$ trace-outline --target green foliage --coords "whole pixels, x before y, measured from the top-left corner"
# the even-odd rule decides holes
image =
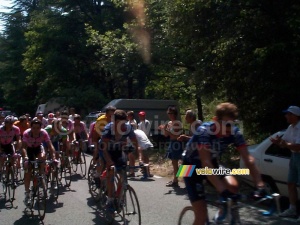
[[[300,105],[298,88],[300,84],[299,71],[300,47],[300,4],[296,1],[266,1],[250,0],[240,1],[204,0],[124,1],[120,0],[84,1],[62,0],[41,1],[15,0],[12,13],[2,15],[7,24],[0,38],[0,77],[2,81],[0,87],[2,95],[1,103],[9,106],[18,113],[26,111],[34,111],[38,103],[43,103],[54,97],[64,97],[65,103],[87,111],[101,108],[109,100],[116,98],[136,98],[179,99],[182,113],[188,108],[197,109],[199,116],[207,120],[211,119],[216,104],[222,101],[231,101],[238,105],[246,134],[254,140],[287,126],[281,111],[289,105]]]

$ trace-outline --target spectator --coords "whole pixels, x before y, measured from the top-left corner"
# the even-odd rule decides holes
[[[128,122],[126,122],[132,126],[134,130],[137,129],[137,123],[135,119],[134,118],[134,112],[132,111],[128,111],[127,114],[127,118]]]
[[[171,106],[167,108],[167,113],[168,115],[170,120],[167,124],[163,124],[158,127],[159,131],[161,129],[165,136],[170,138],[170,142],[168,147],[167,156],[170,160],[171,159],[174,172],[173,176],[173,180],[172,180],[166,184],[166,186],[171,187],[178,187],[178,178],[176,177],[179,167],[178,162],[180,161],[178,160],[182,158],[183,147],[183,143],[177,140],[177,139],[182,133],[182,124],[181,122],[177,120],[178,112],[176,107],[175,106]]]
[[[145,133],[145,132],[139,129],[135,129],[134,132],[136,136],[138,143],[138,150],[139,160],[140,164],[147,164],[149,165],[149,154],[152,149],[153,149],[153,145]],[[146,168],[146,170],[143,178],[152,177],[154,176],[151,174],[150,173],[150,169],[148,165]]]
[[[297,186],[300,182],[300,121],[300,108],[296,106],[290,106],[287,110],[283,111],[285,113],[285,117],[288,123],[290,124],[287,129],[284,135],[281,137],[278,136],[270,140],[275,144],[279,145],[280,147],[289,149],[291,151],[291,155],[289,167],[288,178],[288,189],[289,195],[290,207],[278,216],[285,217],[297,217],[296,203],[297,205]],[[297,222],[300,222],[300,216],[297,220]]]
[[[138,129],[142,130],[146,134],[148,138],[150,137],[151,125],[151,124],[146,118],[146,113],[144,111],[140,111],[138,115],[139,117],[140,122],[138,124]]]
[[[186,124],[187,122],[190,126],[188,134],[183,134],[179,136],[177,140],[186,142],[189,141],[189,140],[195,132],[197,128],[201,125],[202,121],[196,119],[196,113],[191,110],[187,110],[185,116]]]

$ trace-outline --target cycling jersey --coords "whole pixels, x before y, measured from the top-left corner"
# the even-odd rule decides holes
[[[44,142],[49,142],[50,140],[49,136],[46,130],[45,129],[41,129],[38,137],[34,138],[32,134],[31,129],[27,129],[24,133],[23,135],[23,139],[22,139],[24,143],[26,143],[29,148],[34,148],[38,147]]]
[[[80,122],[81,123],[77,124],[74,122],[73,121],[74,132],[76,136],[76,140],[81,140],[79,139],[83,140],[87,139],[86,126],[84,122],[80,121]]]
[[[94,128],[96,132],[100,135],[101,135],[101,133],[105,127],[108,123],[108,119],[106,115],[104,115],[100,116],[98,119],[97,117],[96,123]]]
[[[124,162],[122,156],[123,152],[122,150],[128,146],[127,143],[127,138],[131,139],[136,137],[136,136],[133,129],[131,125],[127,124],[124,124],[124,128],[122,131],[123,134],[118,141],[115,138],[114,122],[110,122],[110,123],[106,125],[102,133],[102,140],[108,140],[108,143],[107,150],[110,155],[113,162],[118,166],[120,166],[126,164],[125,160]]]
[[[7,145],[12,143],[15,136],[20,136],[20,130],[17,126],[13,125],[11,130],[10,131],[6,131],[5,129],[5,125],[1,125],[3,126],[0,126],[0,144],[3,145]]]
[[[23,136],[24,131],[28,129],[29,127],[30,129],[30,126],[28,122],[24,123],[19,122],[21,121],[17,121],[13,124],[16,126],[20,129],[20,135]]]
[[[218,136],[217,128],[215,122],[206,122],[197,128],[196,132],[188,142],[186,146],[186,150],[183,155],[183,165],[196,165],[196,168],[202,168],[202,167],[197,148],[197,146],[204,146],[211,151],[212,159],[212,164],[215,169],[220,167],[218,160],[220,157],[228,148],[231,145],[235,146],[237,150],[245,147],[246,143],[243,136],[240,131],[238,127],[232,127],[232,131],[230,135],[224,136]],[[201,187],[203,179],[206,177],[202,175],[198,176],[195,170],[191,177],[184,177],[186,187],[190,201],[193,202],[200,200],[204,198],[204,192],[197,191],[197,183]],[[225,176],[220,176],[221,179]],[[203,187],[199,189],[204,190]]]
[[[63,127],[61,127],[61,129],[58,133],[54,135],[52,131],[52,125],[48,125],[45,129],[49,135],[51,141],[56,151],[59,151],[59,144],[60,140],[61,142],[65,140],[67,140],[69,139],[68,134],[68,130]]]
[[[199,156],[197,149],[197,145],[204,146],[208,149],[210,149],[212,153],[212,158],[218,158],[227,150],[230,145],[233,145],[238,150],[246,146],[246,143],[243,136],[240,131],[238,127],[234,126],[230,135],[226,136],[218,136],[217,132],[217,128],[214,122],[206,122],[198,127],[195,133],[192,137],[188,142],[186,146],[186,158],[194,158]]]

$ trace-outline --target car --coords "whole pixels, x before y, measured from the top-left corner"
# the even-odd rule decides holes
[[[250,154],[255,158],[255,162],[259,169],[262,175],[263,180],[265,183],[266,189],[268,193],[278,193],[282,196],[288,196],[288,191],[287,180],[289,167],[289,163],[291,155],[291,151],[286,148],[281,148],[271,142],[270,137],[282,136],[285,131],[280,131],[267,138],[259,144],[255,145],[248,146],[248,150]],[[242,180],[249,184],[253,186],[252,178],[248,175],[244,175],[246,176],[241,176]],[[245,168],[245,165],[242,159],[240,159],[240,168]],[[298,195],[300,194],[299,187],[298,189]]]

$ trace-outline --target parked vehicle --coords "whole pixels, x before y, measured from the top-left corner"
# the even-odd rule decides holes
[[[65,105],[61,103],[62,101],[62,99],[60,98],[52,98],[48,102],[39,105],[36,111],[36,113],[39,112],[43,112],[44,115],[46,115],[50,112],[53,112],[66,110],[68,109]]]
[[[288,176],[289,162],[291,155],[291,151],[286,148],[281,148],[270,141],[270,137],[264,140],[264,141],[257,145],[253,145],[248,147],[249,152],[255,159],[255,161],[261,173],[266,186],[267,190],[272,193],[276,192],[281,194],[283,196],[288,196],[287,178]],[[243,176],[242,179],[246,181],[249,185],[254,185],[250,176]],[[272,135],[271,137],[281,136],[285,133],[283,130]],[[244,162],[240,159],[240,167],[245,168]],[[300,193],[300,191],[298,187],[298,196]]]
[[[165,123],[169,120],[168,116],[166,112],[169,106],[175,106],[180,113],[179,105],[176,100],[167,100],[145,99],[114,99],[102,108],[102,112],[105,112],[105,108],[108,106],[113,106],[117,108],[117,109],[121,109],[127,111],[134,111],[134,116],[137,122],[139,122],[138,113],[143,110],[146,114],[146,118],[151,124],[150,135],[155,145],[160,148],[159,144],[164,144],[165,138],[158,129],[158,126]],[[178,115],[178,120],[180,120],[180,115]],[[163,148],[165,147],[161,146]]]

